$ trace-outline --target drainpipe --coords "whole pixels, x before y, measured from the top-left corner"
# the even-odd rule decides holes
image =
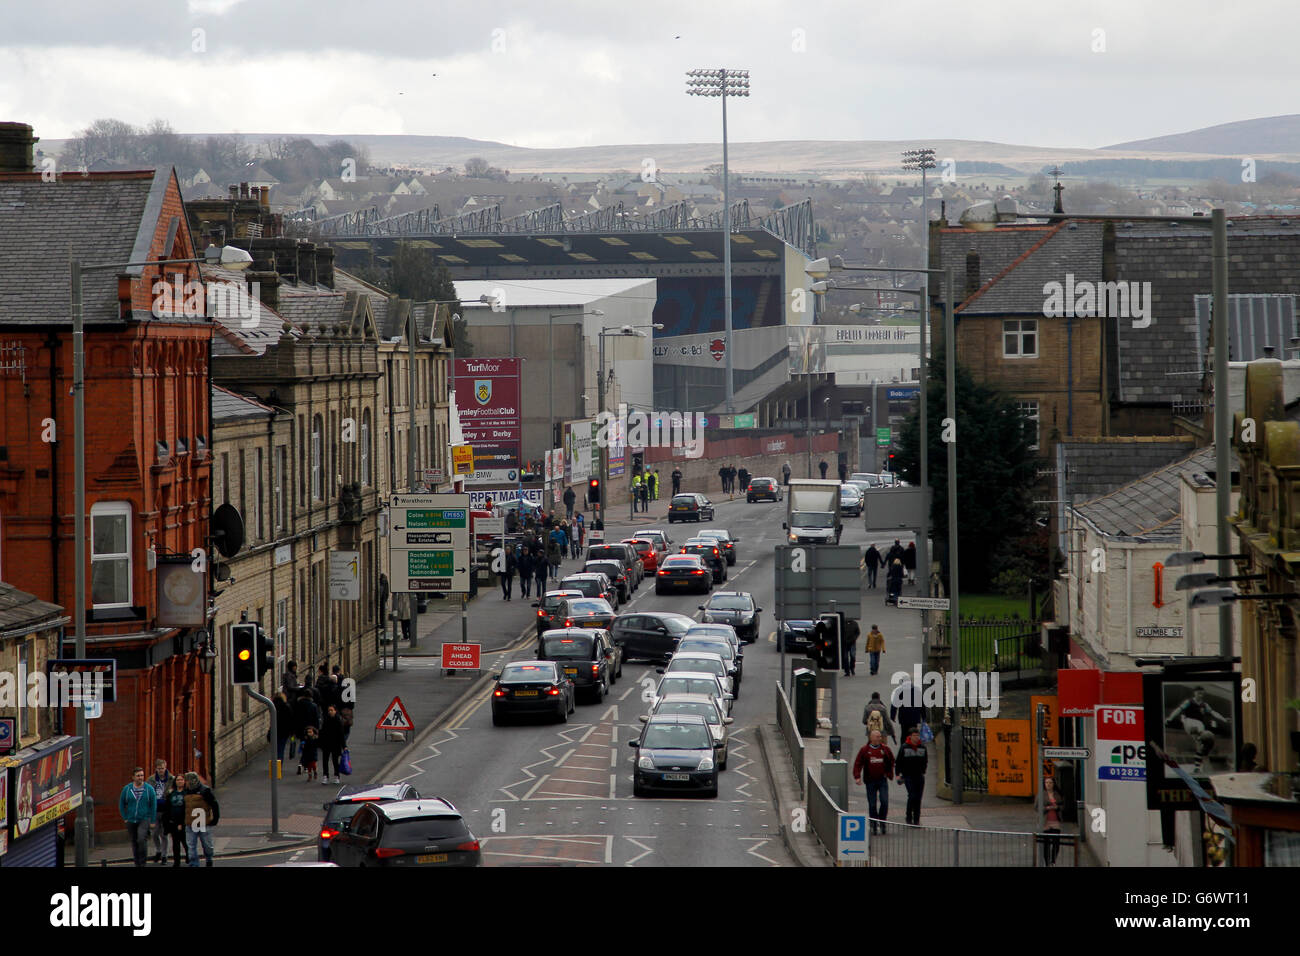
[[[1126,561],[1126,635],[1125,644],[1126,652],[1131,659],[1133,655],[1133,641],[1134,637],[1133,624],[1133,591],[1132,564],[1135,546],[1128,543],[1125,547]]]
[[[60,511],[58,454],[59,443],[49,443],[51,475],[51,539],[54,599],[56,603],[60,602],[60,532],[61,528]],[[59,358],[60,344],[58,334],[50,331],[47,338],[47,345],[50,351],[49,377],[50,381],[49,396],[50,407],[49,416],[52,421],[58,421],[57,406],[58,387],[57,382],[57,372],[60,366]],[[62,643],[58,655],[63,656]]]

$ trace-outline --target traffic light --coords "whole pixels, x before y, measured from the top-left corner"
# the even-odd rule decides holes
[[[265,674],[274,670],[275,649],[273,640],[268,636],[259,624],[256,628],[257,638],[257,674],[259,681]]]
[[[895,459],[895,453],[891,452],[888,455],[887,469],[890,473],[894,471]]]
[[[842,629],[842,619],[839,613],[821,614],[815,628],[814,648],[816,660],[820,668],[834,670],[841,666],[840,638]]]
[[[587,499],[588,504],[599,504],[601,499],[601,492],[600,479],[592,476],[589,480]]]
[[[257,656],[258,644],[257,633],[258,629],[255,624],[242,623],[233,625],[231,631],[232,654],[231,659],[231,679],[233,685],[256,685],[259,678]]]

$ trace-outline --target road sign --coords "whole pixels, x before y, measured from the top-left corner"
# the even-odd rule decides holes
[[[856,545],[783,545],[775,547],[776,620],[816,619],[820,613],[831,611],[833,600],[835,610],[855,619],[861,617],[861,552]]]
[[[496,537],[501,536],[505,530],[505,517],[495,517],[489,518],[479,517],[474,520],[474,530],[476,536],[490,535]]]
[[[1042,747],[1039,755],[1044,759],[1088,759],[1090,755],[1090,749],[1081,747]]]
[[[481,644],[443,643],[442,648],[442,668],[447,669],[480,669],[481,651]]]
[[[469,528],[470,499],[467,494],[393,495],[390,506],[391,516],[389,542],[391,592],[467,592],[469,588],[470,545]]]
[[[329,596],[331,600],[360,601],[359,571],[359,551],[330,551],[329,556]]]
[[[868,860],[868,815],[840,812],[838,819],[837,862],[862,861]]]
[[[472,474],[474,470],[474,457],[472,445],[459,445],[452,448],[453,475],[465,475]]]
[[[403,730],[410,731],[414,729],[412,722],[399,697],[395,696],[376,726],[376,730]]]
[[[876,443],[877,447],[888,447],[892,442],[892,428],[889,426],[881,426],[876,428]]]
[[[899,596],[897,604],[898,608],[904,608],[938,610],[950,610],[950,599],[946,598],[918,597],[909,597]]]

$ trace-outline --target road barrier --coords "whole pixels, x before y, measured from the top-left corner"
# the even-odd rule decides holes
[[[794,714],[789,701],[784,692],[780,682],[775,684],[777,701],[776,706],[777,722],[785,741],[795,777],[799,784],[801,798],[804,794],[805,747],[798,730]]]
[[[1053,839],[1059,847],[1056,865],[1078,866],[1078,835],[1071,833],[1056,834],[1009,831],[997,831],[919,826],[886,821],[884,835],[871,838],[869,866],[877,867],[1045,867],[1044,850]],[[812,819],[811,799],[808,812]]]
[[[839,816],[841,809],[828,794],[814,774],[812,768],[808,768],[805,773],[806,778],[804,787],[809,825],[832,860],[838,859]]]

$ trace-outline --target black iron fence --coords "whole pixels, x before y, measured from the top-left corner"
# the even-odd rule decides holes
[[[1036,671],[1041,667],[1043,659],[1042,622],[1017,618],[1009,619],[971,619],[962,619],[960,626],[961,644],[960,662],[962,669],[976,671],[995,671],[1010,677],[1018,677],[1023,671]],[[931,653],[946,656],[951,651],[951,625],[945,621],[936,621],[931,626],[929,648]]]

